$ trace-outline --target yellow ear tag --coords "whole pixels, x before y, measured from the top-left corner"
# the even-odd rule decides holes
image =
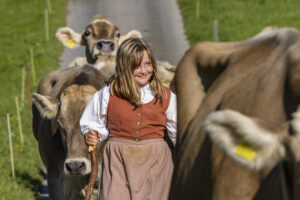
[[[96,146],[96,145],[92,146],[89,146],[88,148],[88,152],[91,152],[95,150]]]
[[[75,45],[75,41],[73,40],[68,40],[67,44],[65,44],[69,47],[74,47]]]
[[[169,87],[169,85],[165,83],[162,83],[163,86],[168,87]]]
[[[245,143],[240,143],[235,149],[235,153],[240,156],[249,161],[252,161],[254,158],[256,154],[256,151],[249,145]]]

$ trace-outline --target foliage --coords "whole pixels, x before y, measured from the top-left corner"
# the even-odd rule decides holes
[[[31,100],[31,92],[36,91],[38,82],[44,74],[59,67],[59,57],[62,51],[62,45],[55,39],[55,32],[57,28],[65,25],[66,5],[67,1],[63,0],[50,0],[52,11],[49,15],[49,42],[45,38],[45,10],[47,7],[47,0],[28,0],[24,1],[14,0],[1,0],[0,11],[0,25],[1,29],[0,36],[0,82],[1,88],[0,97],[1,101],[0,108],[0,166],[1,170],[0,179],[0,199],[36,199],[41,189],[41,185],[42,177],[40,172],[41,168],[41,163],[37,143],[33,135],[31,125],[32,121],[31,108],[31,102],[27,103],[27,95],[25,98],[25,102],[21,111],[24,139],[24,146],[20,148],[21,143],[16,115],[16,111],[15,96],[17,96],[21,105],[21,93],[22,67],[30,68],[30,47],[33,47],[34,62],[36,74],[36,85],[34,85],[31,78],[31,88],[29,92],[29,100]],[[14,159],[16,178],[12,177],[6,115],[7,111],[11,114],[11,119],[13,145]]]
[[[299,30],[300,26],[300,15],[299,11],[300,5],[300,1],[296,0],[224,0],[220,1],[214,0],[177,0],[182,14],[187,38],[191,45],[201,41],[214,41],[213,32],[213,24],[214,20],[218,20],[219,28],[219,41],[225,42],[230,41],[239,41],[247,39],[255,35],[267,26],[286,27],[293,27]]]

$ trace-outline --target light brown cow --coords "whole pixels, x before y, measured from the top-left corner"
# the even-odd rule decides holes
[[[180,62],[175,75],[176,89],[178,100],[178,140],[175,158],[175,169],[170,192],[170,200],[186,199],[219,200],[265,200],[270,199],[274,200],[299,199],[300,195],[299,173],[300,149],[300,115],[298,107],[300,103],[300,36],[294,29],[269,29],[246,41],[229,43],[201,42],[190,48]]]
[[[99,70],[103,67],[110,66],[114,69],[115,65],[115,58],[117,50],[121,43],[126,39],[135,37],[142,38],[142,35],[139,31],[133,30],[127,33],[128,34],[121,35],[118,27],[111,23],[107,18],[100,16],[95,16],[91,22],[87,25],[85,29],[82,33],[78,33],[68,27],[59,28],[56,33],[56,36],[61,43],[65,46],[69,48],[76,48],[82,45],[86,47],[86,57],[78,57],[73,60],[67,67],[79,66],[88,63],[93,64],[93,66]],[[176,67],[167,62],[158,62],[158,75],[160,80],[167,85],[171,85],[170,84],[174,76]]]
[[[83,66],[56,70],[46,75],[40,82],[38,92],[33,94],[33,105],[32,109],[33,115],[33,131],[35,136],[38,141],[39,149],[41,157],[47,169],[48,175],[48,186],[50,199],[62,199],[66,200],[71,199],[83,199],[84,195],[84,190],[88,183],[91,166],[90,157],[83,137],[80,131],[79,122],[82,113],[87,103],[93,94],[105,85],[105,81],[110,77],[111,73],[108,68],[108,75],[104,69],[100,71],[88,65]],[[97,147],[99,168],[100,170],[102,144]],[[97,188],[94,191],[96,194]]]
[[[79,57],[74,59],[68,66],[81,65],[88,63],[93,64],[100,63],[100,67],[101,66],[105,65],[106,61],[114,60],[118,48],[122,42],[126,39],[131,37],[135,37],[142,38],[141,33],[135,30],[133,30],[124,35],[121,35],[118,27],[111,23],[107,18],[100,16],[95,16],[89,24],[87,25],[82,33],[78,33],[68,27],[59,28],[56,32],[56,36],[61,43],[65,46],[72,49],[82,46],[86,46],[86,57]]]

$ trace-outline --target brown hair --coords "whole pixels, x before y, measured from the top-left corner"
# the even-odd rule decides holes
[[[160,82],[157,76],[157,68],[155,60],[151,50],[147,43],[143,39],[137,38],[129,38],[123,42],[119,48],[117,53],[116,64],[116,70],[114,74],[110,80],[110,91],[112,95],[129,100],[133,100],[136,105],[141,105],[140,94],[139,86],[134,79],[133,75],[133,71],[140,66],[145,51],[147,52],[148,56],[153,67],[153,72],[152,76],[149,81],[150,88],[154,93],[156,98],[161,98],[163,93],[165,93],[165,89]]]

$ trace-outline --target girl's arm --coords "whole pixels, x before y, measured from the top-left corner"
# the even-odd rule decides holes
[[[80,122],[80,128],[83,135],[84,135],[89,132],[94,130],[101,134],[100,141],[104,141],[108,136],[109,130],[108,132],[107,125],[106,117],[107,111],[107,107],[109,99],[109,88],[110,87],[106,86],[103,88],[95,93],[87,105],[81,117]]]
[[[167,132],[169,137],[175,146],[176,142],[177,134],[177,109],[176,96],[175,94],[171,92],[170,102],[167,111],[166,109],[167,123]]]

